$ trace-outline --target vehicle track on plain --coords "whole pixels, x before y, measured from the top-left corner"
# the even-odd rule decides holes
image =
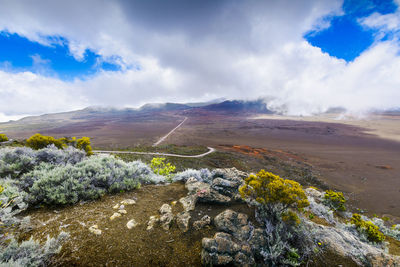
[[[167,156],[185,158],[200,158],[208,155],[216,151],[216,149],[211,147],[207,147],[208,149],[208,151],[204,153],[196,155],[184,155],[168,153],[150,152],[145,152],[125,151],[119,151],[99,150],[95,150],[92,152],[99,154],[131,154],[148,155]]]
[[[204,153],[196,155],[184,155],[168,153],[152,152],[145,152],[125,151],[120,151],[100,150],[96,150],[92,151],[95,153],[102,154],[131,154],[146,155],[167,156],[185,158],[200,158],[208,155],[216,151],[216,149],[211,147],[207,147],[208,151]],[[185,117],[184,120],[173,129],[164,136],[160,138],[157,142],[153,144],[153,147],[155,147],[164,141],[170,135],[181,126],[182,126],[184,122],[189,118]]]

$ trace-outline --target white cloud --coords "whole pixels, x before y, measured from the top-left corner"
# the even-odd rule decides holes
[[[37,74],[0,72],[0,111],[9,115],[25,113],[33,114],[67,110],[93,105],[136,106],[148,102],[181,101],[201,101],[219,97],[252,99],[262,96],[269,99],[269,106],[293,114],[307,114],[324,111],[331,107],[342,106],[354,111],[363,111],[375,108],[386,108],[398,106],[395,99],[400,99],[399,84],[399,46],[395,41],[378,42],[351,63],[332,57],[304,41],[303,34],[311,30],[320,30],[329,26],[329,20],[321,19],[327,15],[342,14],[342,1],[249,1],[243,2],[223,1],[183,2],[176,0],[169,2],[167,6],[156,7],[162,2],[152,1],[92,1],[0,1],[0,28],[23,35],[32,40],[50,42],[46,36],[62,36],[68,39],[70,52],[81,61],[86,48],[90,48],[103,56],[117,61],[124,66],[120,72],[102,72],[85,80],[63,81]],[[190,3],[195,3],[195,8],[190,9]],[[127,66],[140,66],[138,70]]]

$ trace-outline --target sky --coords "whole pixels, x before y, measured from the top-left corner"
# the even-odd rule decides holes
[[[309,115],[327,111],[331,108],[343,107],[353,114],[362,114],[375,110],[400,108],[400,0],[379,1],[375,0],[267,0],[263,1],[211,0],[147,0],[88,0],[84,1],[38,0],[0,0],[0,122],[29,115],[68,111],[92,106],[137,107],[145,103],[164,102],[199,102],[218,98],[251,100],[262,98],[270,109],[289,115]]]

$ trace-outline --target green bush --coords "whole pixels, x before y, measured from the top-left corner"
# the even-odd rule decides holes
[[[336,192],[331,190],[327,190],[325,191],[324,200],[324,204],[335,210],[342,211],[346,211],[346,207],[345,206],[346,200],[342,192]]]
[[[4,134],[0,134],[0,142],[4,142],[9,140],[7,136]]]
[[[358,231],[361,233],[366,235],[369,241],[379,243],[385,240],[385,235],[378,229],[380,228],[370,221],[366,221],[362,219],[360,214],[359,214],[354,213],[352,217],[350,221],[350,222],[356,226]]]

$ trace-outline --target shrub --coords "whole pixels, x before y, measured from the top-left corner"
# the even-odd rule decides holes
[[[342,211],[346,211],[345,205],[346,201],[342,192],[336,192],[331,190],[327,190],[325,191],[324,200],[324,204],[325,204],[335,210]]]
[[[262,170],[255,175],[251,175],[245,179],[245,184],[238,189],[243,199],[248,198],[259,203],[272,213],[276,212],[280,213],[290,208],[302,208],[309,205],[307,198],[300,184],[294,181],[282,178],[264,170]]]
[[[4,134],[0,134],[0,144],[2,142],[9,141],[8,137]]]
[[[29,203],[34,204],[42,203],[51,204],[73,204],[81,200],[89,200],[96,199],[107,193],[112,193],[129,190],[139,187],[141,182],[147,182],[160,181],[161,179],[150,170],[147,166],[140,162],[136,162],[126,163],[111,156],[99,156],[101,155],[88,158],[74,165],[69,164],[56,166],[46,163],[41,163],[37,168],[21,177],[19,184],[29,195],[27,199]]]
[[[91,144],[90,138],[88,137],[82,137],[76,141],[76,148],[84,150],[87,154],[88,156],[93,155],[92,148],[90,144]]]
[[[26,142],[28,146],[36,150],[44,148],[50,145],[51,144],[55,145],[57,148],[61,149],[66,146],[62,139],[55,139],[54,137],[50,136],[46,136],[42,135],[39,133],[38,133],[28,138]]]
[[[400,224],[394,225],[393,225],[390,227],[385,226],[385,222],[383,219],[377,218],[373,218],[372,221],[375,225],[379,227],[380,231],[387,236],[390,236],[400,241]]]
[[[11,179],[0,179],[0,187],[4,189],[0,195],[0,220],[4,226],[19,226],[21,219],[15,216],[26,210],[28,206],[26,202],[25,204],[24,198],[26,195],[26,193],[22,191],[15,185]]]
[[[161,158],[155,157],[157,158],[153,158],[151,162],[151,167],[154,173],[165,176],[170,177],[170,174],[176,170],[176,167],[170,163],[166,163],[165,160],[167,159],[163,158]]]
[[[188,169],[175,175],[173,179],[175,181],[181,181],[186,182],[190,177],[194,177],[197,180],[203,182],[209,182],[212,178],[212,173],[207,169],[202,169],[198,170],[192,169]]]
[[[19,244],[15,239],[11,239],[11,242],[4,248],[0,252],[0,266],[29,266],[33,267],[40,266],[45,266],[49,265],[51,257],[59,252],[62,246],[62,243],[69,237],[69,233],[61,232],[57,238],[53,238],[47,237],[47,240],[43,246],[40,245],[40,243],[32,239],[32,238]]]
[[[17,178],[26,173],[33,170],[35,166],[36,166],[43,162],[54,164],[75,164],[79,162],[85,157],[85,153],[73,147],[69,147],[63,150],[58,149],[53,145],[39,150],[33,150],[30,148],[25,147],[9,148],[4,148],[0,149],[0,177],[5,177],[9,176],[12,178]]]
[[[350,220],[351,223],[354,224],[359,232],[366,235],[369,241],[379,243],[385,240],[385,236],[384,235],[374,223],[370,221],[366,221],[362,219],[360,214],[353,214],[352,218]]]
[[[299,225],[301,221],[300,220],[300,219],[296,213],[290,210],[289,210],[282,214],[282,220],[287,223],[290,223],[295,225]]]

